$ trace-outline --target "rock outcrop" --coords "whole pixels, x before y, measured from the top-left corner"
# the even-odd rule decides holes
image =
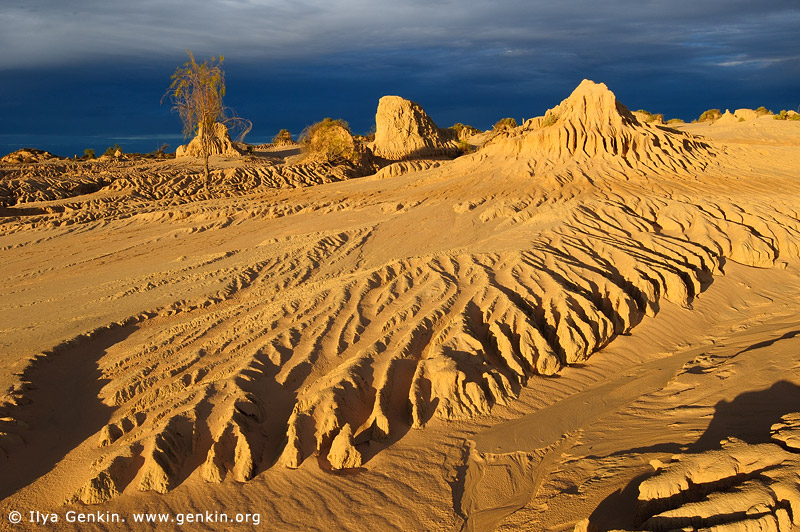
[[[456,132],[448,129],[440,129],[418,104],[397,96],[384,96],[379,101],[376,117],[376,130],[374,142],[369,146],[377,157],[395,161],[418,158],[435,157],[453,157],[459,152]]]
[[[46,151],[30,148],[24,148],[8,154],[0,159],[0,163],[5,164],[35,163],[51,159],[57,159],[58,157]]]
[[[589,159],[593,165],[600,160],[612,161],[625,167],[649,171],[679,171],[691,168],[703,169],[716,155],[709,144],[691,135],[663,126],[641,122],[629,109],[619,102],[605,84],[584,80],[570,96],[543,116],[527,120],[520,128],[498,135],[483,148],[489,148],[487,155],[501,155],[526,156],[535,161],[564,164],[581,164]]]
[[[760,116],[758,112],[754,110],[745,108],[736,109],[733,114],[737,119],[750,120],[755,120]]]
[[[736,116],[727,109],[722,115],[722,116],[713,123],[716,125],[727,125],[734,124],[739,122],[740,118]]]
[[[209,155],[217,155],[227,157],[237,157],[241,156],[240,151],[234,146],[229,134],[226,125],[219,123],[215,123],[215,134],[211,144],[211,149]],[[200,131],[198,135],[187,145],[178,146],[176,150],[176,158],[185,157],[202,157],[202,153],[200,137]]]

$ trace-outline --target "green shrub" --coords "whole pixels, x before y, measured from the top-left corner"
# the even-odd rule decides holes
[[[757,116],[761,116],[769,114],[774,114],[769,110],[764,107],[765,106],[760,106],[755,110],[757,114]]]
[[[287,129],[282,129],[273,137],[272,142],[273,144],[278,145],[291,144],[293,141],[291,134]]]
[[[458,138],[464,139],[470,136],[480,133],[480,130],[472,126],[460,123],[456,123],[449,128],[457,133]]]
[[[800,114],[799,114],[785,110],[783,110],[779,113],[774,115],[773,118],[776,120],[800,120]]]
[[[474,151],[474,147],[465,140],[461,139],[463,140],[459,140],[458,145],[459,152],[462,154],[468,154],[473,152]]]
[[[664,122],[664,114],[655,114],[650,112],[643,109],[635,111],[643,115],[642,119],[647,123],[654,122],[654,121],[659,122]]]
[[[698,119],[698,122],[714,121],[720,118],[723,115],[719,109],[710,109],[703,112]]]
[[[553,114],[550,110],[545,114],[543,122],[542,123],[542,128],[551,126],[556,123],[559,117],[554,112]]]
[[[122,151],[121,147],[116,143],[113,147],[108,147],[105,151],[103,155],[106,156],[114,156],[114,154],[118,151]]]
[[[321,121],[307,127],[301,132],[299,140],[303,145],[303,149],[307,154],[329,160],[333,160],[343,158],[356,162],[359,157],[352,134],[348,123],[340,119],[325,118]]]
[[[94,150],[90,148],[84,150],[84,154],[82,158],[87,159],[94,159],[96,158]]]
[[[685,123],[684,120],[683,120],[679,118],[671,118],[673,119],[670,119],[665,123],[670,124],[683,124]]]
[[[501,119],[494,124],[493,129],[496,130],[511,128],[517,128],[517,123],[515,119],[510,117],[506,117]]]

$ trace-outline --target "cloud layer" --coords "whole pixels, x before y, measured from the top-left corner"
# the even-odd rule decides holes
[[[0,45],[5,52],[0,59],[0,69],[72,64],[94,61],[177,57],[190,47],[199,55],[223,53],[228,56],[267,61],[310,58],[333,54],[398,50],[445,50],[462,62],[473,54],[488,54],[502,58],[526,58],[535,64],[576,66],[583,63],[641,62],[677,55],[688,68],[750,66],[756,67],[796,59],[800,51],[800,7],[795,0],[774,0],[766,3],[738,0],[639,0],[586,1],[500,0],[494,2],[391,0],[209,0],[204,2],[149,0],[85,0],[71,3],[60,0],[6,0],[0,7]]]

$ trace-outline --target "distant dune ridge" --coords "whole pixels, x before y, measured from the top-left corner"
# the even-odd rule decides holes
[[[458,157],[457,137],[437,127],[419,105],[395,96],[381,98],[371,152],[383,162],[372,177],[348,161],[300,161],[259,151],[261,159],[219,158],[206,189],[192,174],[192,159],[66,167],[64,162],[0,168],[7,203],[0,221],[0,243],[8,266],[4,269],[0,371],[0,457],[8,466],[3,494],[11,504],[90,504],[102,508],[132,508],[137,500],[174,508],[214,503],[231,509],[246,500],[289,530],[478,530],[627,528],[657,521],[659,511],[692,512],[676,494],[701,463],[775,456],[775,478],[745,479],[761,495],[796,479],[796,448],[795,417],[763,435],[766,447],[731,440],[713,455],[697,447],[616,500],[609,494],[631,482],[648,460],[687,448],[734,391],[759,391],[785,378],[779,397],[796,398],[792,349],[800,311],[798,176],[791,164],[800,152],[800,124],[774,120],[670,127],[637,119],[605,85],[584,80],[571,95],[543,115],[497,134],[476,152]],[[46,389],[60,382],[48,368],[58,363],[81,391],[72,407],[95,412],[84,420],[43,427],[32,412],[66,409]],[[94,190],[43,195],[20,191],[63,189],[76,178],[96,183]],[[607,504],[636,504],[665,499],[657,512],[607,511]],[[778,530],[787,530],[783,499],[763,496]],[[36,456],[48,467],[40,479],[17,465]],[[69,435],[55,452],[46,435],[59,429]],[[723,494],[716,497],[739,512],[741,504]],[[353,504],[365,509],[356,524],[351,517]],[[646,530],[669,530],[667,518]],[[763,280],[781,279],[778,289]]]

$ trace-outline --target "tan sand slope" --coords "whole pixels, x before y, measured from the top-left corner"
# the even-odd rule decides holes
[[[677,383],[698,392],[690,401],[705,404],[728,393],[714,374],[697,384],[681,372],[714,340],[722,342],[776,312],[788,320],[798,311],[798,181],[785,160],[797,147],[726,142],[637,121],[605,86],[587,82],[544,116],[502,135],[471,156],[350,180],[345,167],[235,164],[212,172],[212,186],[204,191],[181,162],[118,170],[113,183],[94,194],[16,207],[0,223],[0,245],[4,254],[0,380],[4,390],[0,447],[7,459],[3,504],[58,507],[65,501],[118,510],[254,506],[285,530],[414,530],[569,529],[593,512],[631,467],[624,435],[604,439],[605,420]],[[778,382],[779,369],[757,365],[765,348],[753,349],[726,366],[741,391]],[[690,439],[694,433],[667,432],[650,410],[624,433]],[[615,472],[572,493],[566,480],[580,478],[585,464]],[[768,341],[780,326],[771,323],[751,343]],[[790,369],[792,355],[768,353]],[[709,422],[688,415],[692,431]],[[70,408],[59,405],[66,393],[75,398]],[[88,413],[79,419],[68,412],[74,406]],[[583,448],[590,439],[603,455]],[[52,443],[49,433],[69,435]],[[568,459],[583,451],[583,462]]]

